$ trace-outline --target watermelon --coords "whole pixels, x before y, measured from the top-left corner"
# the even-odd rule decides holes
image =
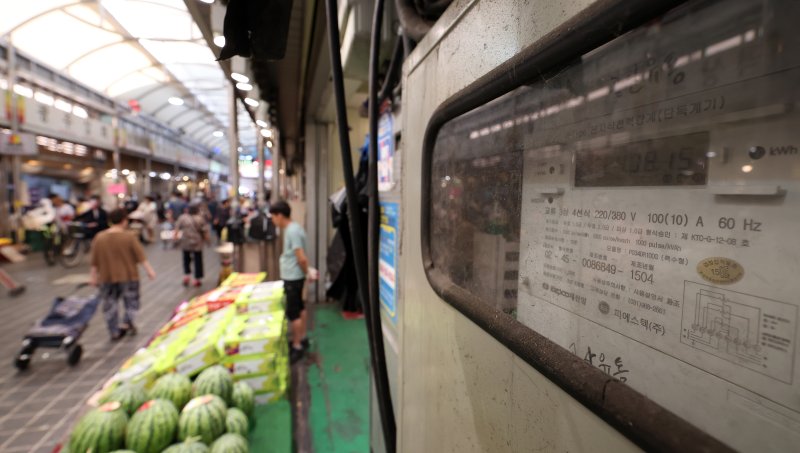
[[[192,397],[192,384],[188,377],[175,373],[170,373],[161,377],[156,381],[149,394],[151,399],[164,399],[171,400],[175,406],[177,410],[181,410]]]
[[[218,407],[223,413],[224,414],[227,410],[228,407],[226,403],[220,397],[216,395],[208,394],[211,398],[210,404],[212,404]]]
[[[135,412],[127,426],[126,447],[139,453],[159,453],[173,442],[176,433],[179,414],[173,403],[169,400],[161,399],[154,399],[145,403]]]
[[[226,420],[226,431],[229,433],[234,433],[242,435],[243,437],[247,437],[249,430],[249,422],[247,417],[244,412],[237,408],[231,408],[227,411]]]
[[[70,436],[69,451],[76,453],[82,453],[90,450],[94,453],[107,453],[122,448],[124,443],[125,433],[128,417],[120,402],[113,401],[104,404],[88,413],[79,420]]]
[[[232,399],[232,406],[241,409],[248,417],[252,417],[253,415],[255,403],[255,398],[254,391],[250,385],[245,382],[238,382],[233,386]]]
[[[233,381],[231,374],[226,368],[218,365],[206,369],[195,379],[193,393],[194,397],[207,394],[213,394],[222,398],[228,406],[231,404]]]
[[[99,401],[101,404],[114,401],[120,402],[123,408],[127,413],[129,415],[133,414],[148,398],[146,392],[142,386],[134,384],[122,384],[104,395]]]
[[[178,426],[178,438],[181,440],[196,436],[200,438],[205,445],[210,445],[214,440],[225,432],[225,424],[226,410],[224,405],[221,400],[213,395],[202,395],[191,400],[184,408],[180,415]]]
[[[209,453],[209,448],[205,444],[193,438],[191,438],[186,441],[182,443],[175,444],[166,449],[161,453]]]
[[[210,453],[249,453],[249,448],[247,440],[241,435],[232,433],[228,433],[220,437],[212,444]]]

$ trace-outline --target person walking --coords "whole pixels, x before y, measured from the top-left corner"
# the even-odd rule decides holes
[[[139,274],[138,265],[142,265],[151,281],[156,278],[156,274],[147,260],[138,238],[127,230],[128,225],[127,212],[123,209],[115,209],[107,216],[112,225],[107,229],[98,233],[92,242],[90,254],[91,258],[90,283],[99,287],[99,298],[112,342],[117,341],[128,332],[132,335],[136,333],[134,322],[140,306],[139,289]],[[119,323],[118,310],[118,302],[121,297],[125,309],[122,324]]]
[[[225,199],[217,209],[216,214],[212,221],[214,230],[215,230],[217,238],[217,242],[221,244],[222,232],[225,227],[226,228],[228,222],[230,218],[230,199]]]
[[[85,212],[74,219],[86,223],[87,238],[92,239],[100,232],[108,228],[108,215],[101,205],[101,199],[99,195],[91,195],[89,203],[89,209]]]
[[[189,206],[188,211],[179,217],[175,225],[174,239],[178,242],[183,254],[183,265],[184,271],[183,286],[189,286],[191,278],[192,268],[191,264],[194,262],[194,279],[193,286],[199,287],[204,276],[202,247],[209,241],[209,230],[208,223],[200,214],[200,210],[198,204],[193,204]]]
[[[290,323],[292,335],[292,340],[290,348],[290,362],[295,363],[303,357],[304,351],[308,346],[308,341],[306,337],[307,315],[302,297],[304,284],[307,277],[311,280],[316,280],[315,270],[310,268],[305,251],[306,241],[306,234],[302,227],[291,219],[291,207],[284,201],[279,201],[269,207],[269,212],[275,225],[281,229],[284,247],[279,259],[280,277],[284,283],[284,290],[286,298],[286,315]]]

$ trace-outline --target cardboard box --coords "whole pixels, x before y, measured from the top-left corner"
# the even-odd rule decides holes
[[[283,391],[286,386],[286,374],[287,370],[284,369],[282,372],[272,373],[266,373],[234,376],[234,380],[237,382],[243,382],[249,385],[257,393]]]
[[[144,349],[139,349],[131,356],[109,380],[104,387],[112,388],[119,384],[128,383],[141,383],[148,389],[160,375],[157,370],[158,356],[151,351]]]
[[[280,313],[284,311],[283,297],[284,299],[283,281],[276,282],[267,282],[256,285],[251,285],[244,287],[237,298],[236,302],[237,312],[241,314],[255,312],[263,312]]]
[[[156,333],[149,343],[148,347],[155,346],[164,341],[171,338],[184,336],[190,338],[194,337],[196,332],[205,322],[205,310],[194,310],[187,312],[182,312],[175,316]]]
[[[224,281],[222,282],[221,287],[232,287],[249,285],[259,283],[265,280],[267,276],[266,272],[258,273],[238,273],[234,272]]]
[[[228,355],[222,358],[222,363],[231,373],[234,377],[239,376],[275,373],[279,371],[284,361],[281,354],[274,354]]]
[[[224,355],[218,344],[234,316],[234,309],[230,308],[219,310],[206,316],[204,322],[197,330],[194,336],[174,357],[174,365],[170,368],[179,373],[189,376],[193,376],[208,367],[219,363]]]
[[[284,317],[273,313],[250,313],[243,315],[237,316],[226,332],[223,342],[223,347],[226,355],[238,355],[265,354],[272,353],[283,354],[287,346],[285,338]]]
[[[241,287],[221,287],[208,292],[189,301],[188,308],[186,309],[196,309],[200,307],[205,307],[206,311],[209,313],[222,309],[234,303],[238,297],[241,291]]]

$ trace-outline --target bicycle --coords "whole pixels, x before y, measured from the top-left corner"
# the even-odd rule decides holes
[[[88,254],[90,249],[91,241],[87,232],[87,224],[80,222],[68,222],[68,234],[62,245],[61,252],[59,256],[61,264],[68,269],[76,266],[81,263],[83,254]]]

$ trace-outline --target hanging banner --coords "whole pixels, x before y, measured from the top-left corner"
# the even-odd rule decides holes
[[[382,310],[395,326],[397,323],[397,298],[396,289],[397,267],[398,209],[398,203],[381,202],[381,224],[379,244],[379,296]]]

